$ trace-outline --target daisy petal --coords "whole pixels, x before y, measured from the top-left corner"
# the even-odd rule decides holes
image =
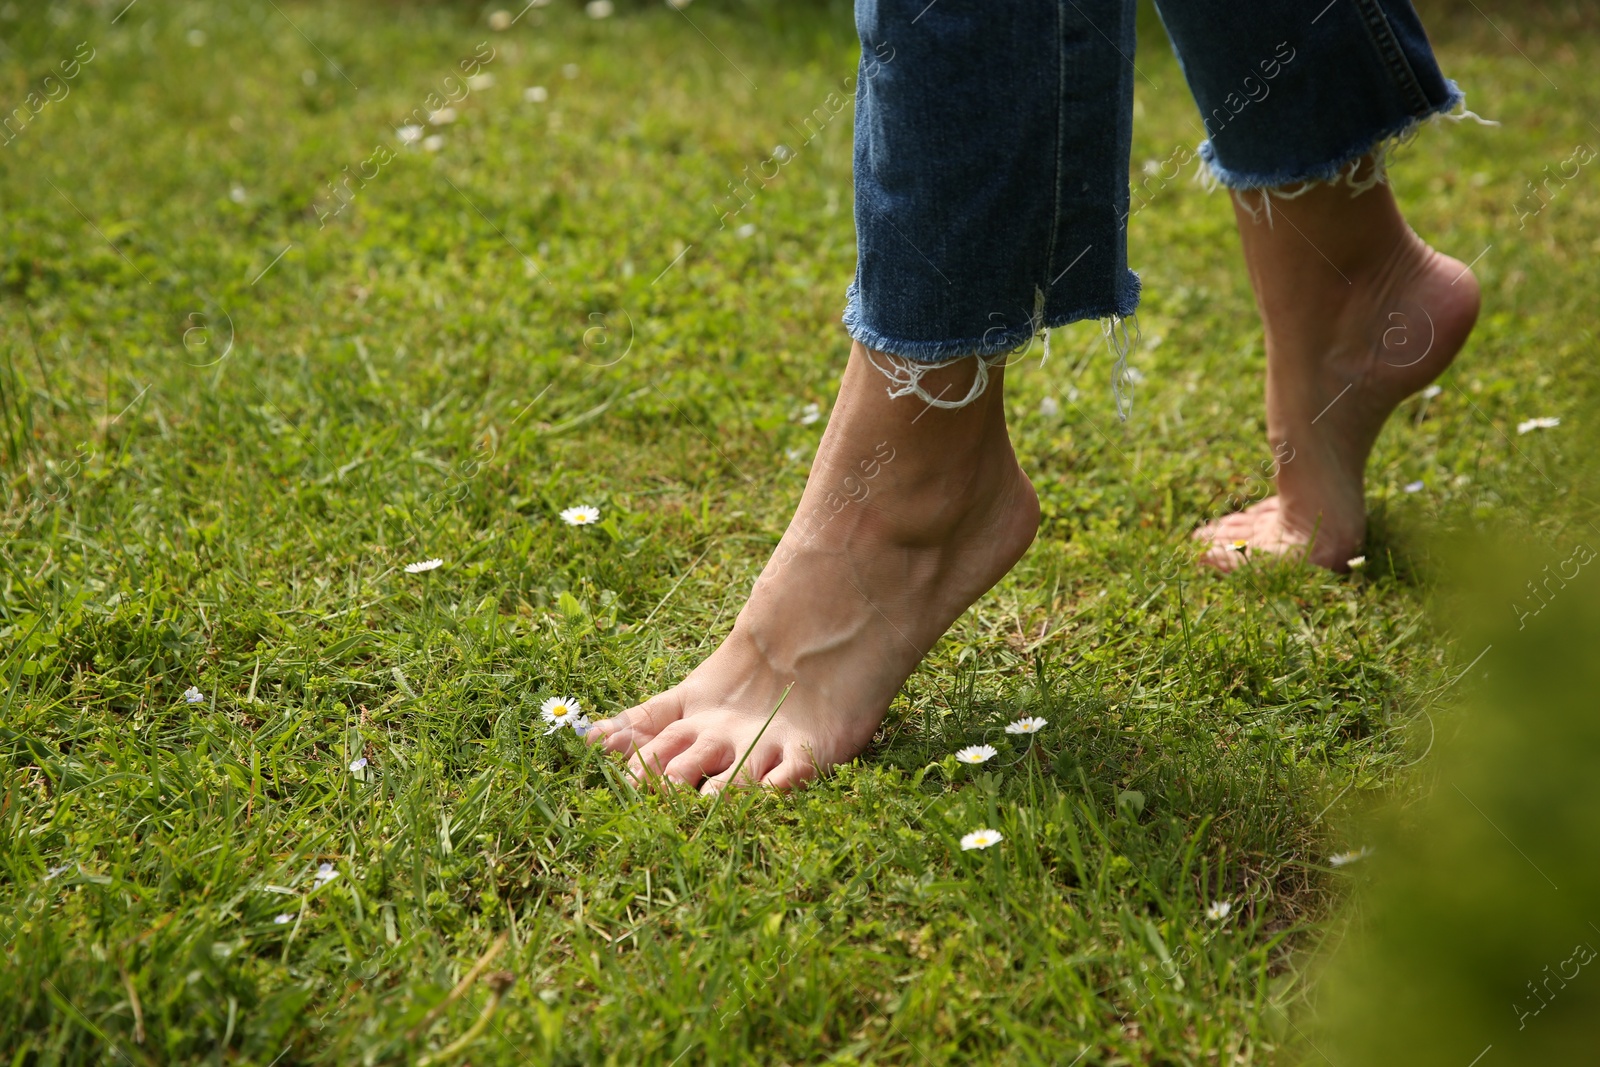
[[[1016,735],[1036,733],[1047,724],[1047,720],[1041,717],[1025,717],[1008,724],[1005,728],[1006,733]]]
[[[991,829],[983,828],[969,833],[963,836],[960,842],[962,850],[986,849],[1003,841],[1003,835],[998,831]]]

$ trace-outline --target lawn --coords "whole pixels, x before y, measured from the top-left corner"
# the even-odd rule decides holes
[[[0,106],[25,109],[0,150],[0,523],[0,774],[0,1051],[19,1063],[840,1063],[1213,1064],[1299,1062],[1314,959],[1360,875],[1352,812],[1406,790],[1472,656],[1437,608],[1439,540],[1454,530],[1517,527],[1565,559],[1586,507],[1563,473],[1593,399],[1600,204],[1576,148],[1600,143],[1600,24],[1574,6],[1424,5],[1444,65],[1486,119],[1427,127],[1395,160],[1396,189],[1417,230],[1479,271],[1486,313],[1439,394],[1403,406],[1372,458],[1367,566],[1350,578],[1298,567],[1253,567],[1227,578],[1194,570],[1182,553],[1190,528],[1263,490],[1262,343],[1225,198],[1167,164],[1192,152],[1201,127],[1153,11],[1142,12],[1130,262],[1144,279],[1132,416],[1118,421],[1106,343],[1093,322],[1061,330],[1007,372],[1014,438],[1046,519],[1018,569],[964,616],[908,683],[864,758],[796,794],[638,794],[614,763],[539,717],[551,695],[611,713],[681,678],[726,630],[797,500],[843,366],[842,298],[853,269],[850,93],[858,52],[846,7],[707,0],[681,10],[624,1],[604,20],[562,0],[506,21],[470,3],[107,0],[0,6]],[[963,852],[958,839],[981,826],[1004,834],[997,847]],[[979,769],[951,755],[976,742],[1001,752]],[[1031,738],[1001,728],[1024,713],[1049,721]],[[571,527],[560,510],[598,506],[601,522]]]

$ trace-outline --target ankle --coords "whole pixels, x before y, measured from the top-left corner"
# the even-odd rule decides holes
[[[1346,287],[1350,298],[1370,301],[1395,298],[1406,291],[1438,259],[1438,254],[1402,221],[1397,232],[1375,235],[1347,269],[1351,284]]]
[[[1008,442],[1003,438],[979,449],[916,457],[902,466],[899,457],[872,486],[863,499],[860,531],[876,543],[912,548],[943,545],[958,541],[990,524],[995,515],[1009,511],[1025,485],[1032,490],[1017,464]]]
[[[1409,228],[1387,186],[1381,185],[1354,197],[1343,187],[1319,186],[1291,198],[1272,197],[1270,214],[1235,199],[1235,212],[1250,273],[1264,319],[1289,321],[1306,316],[1323,319],[1386,282],[1396,271],[1409,268],[1428,248]]]

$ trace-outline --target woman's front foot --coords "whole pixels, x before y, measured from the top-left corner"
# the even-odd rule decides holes
[[[999,368],[981,397],[959,410],[931,409],[915,398],[888,399],[885,380],[856,344],[799,507],[725,641],[678,685],[596,726],[590,738],[614,752],[627,753],[632,774],[715,791],[733,780],[787,788],[852,759],[869,745],[901,685],[947,628],[1018,561],[1036,533],[1039,511],[1033,487],[1017,465],[1006,430]],[[972,359],[925,377],[924,385],[962,396],[975,373]]]

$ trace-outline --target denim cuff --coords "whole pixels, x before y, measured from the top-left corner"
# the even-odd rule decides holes
[[[1024,346],[1043,331],[1086,320],[1106,320],[1131,317],[1139,306],[1142,282],[1135,271],[1124,268],[1112,300],[1081,307],[1053,307],[1047,299],[1042,310],[1019,324],[993,326],[980,336],[930,339],[909,339],[881,331],[868,322],[857,283],[853,280],[847,291],[847,305],[841,320],[849,336],[866,348],[916,362],[934,365],[974,356],[988,358],[1004,356]]]
[[[1453,80],[1446,80],[1447,92],[1445,100],[1422,113],[1391,125],[1334,154],[1325,162],[1299,165],[1293,168],[1266,172],[1230,169],[1219,163],[1210,138],[1200,144],[1199,153],[1205,173],[1211,181],[1233,190],[1275,189],[1298,185],[1332,184],[1351,179],[1358,163],[1370,155],[1374,157],[1380,175],[1390,151],[1414,138],[1423,125],[1440,119],[1463,117],[1450,114],[1465,103],[1465,94]]]

